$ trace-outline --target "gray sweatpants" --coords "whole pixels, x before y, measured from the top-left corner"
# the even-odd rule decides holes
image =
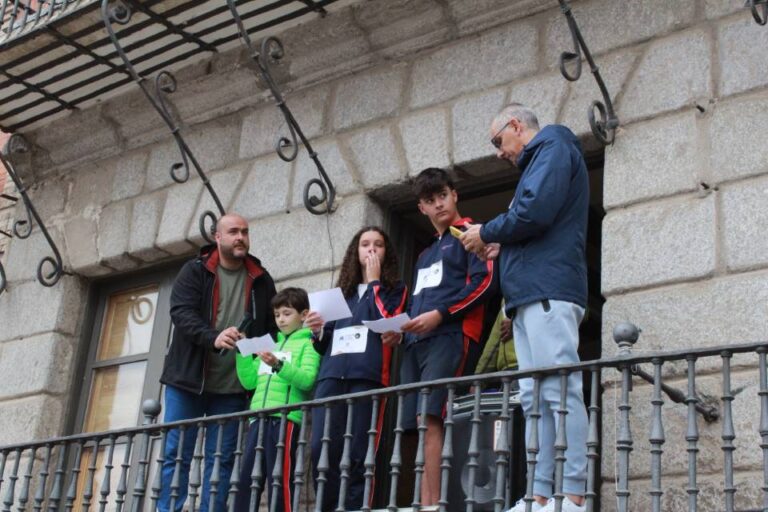
[[[546,309],[544,300],[518,307],[513,322],[514,341],[520,370],[579,362],[577,351],[579,340],[578,327],[584,315],[584,308],[569,302],[550,300]],[[581,372],[570,373],[568,380],[566,430],[567,447],[564,468],[563,493],[584,496],[586,479],[586,446],[588,423],[583,397]],[[542,380],[540,386],[540,417],[538,421],[539,450],[534,479],[534,494],[548,498],[553,494],[555,458],[554,446],[557,430],[561,388],[559,376],[553,375]],[[533,400],[533,378],[520,380],[521,401],[526,419],[526,438],[530,435],[533,426],[530,416]]]

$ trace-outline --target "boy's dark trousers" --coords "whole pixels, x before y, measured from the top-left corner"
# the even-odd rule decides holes
[[[363,506],[365,480],[364,475],[365,469],[364,465],[369,439],[368,432],[371,426],[372,400],[361,400],[354,403],[353,411],[349,479],[345,504],[345,510],[360,510]],[[343,403],[332,407],[329,434],[330,441],[328,449],[329,459],[329,469],[327,473],[321,510],[325,512],[332,512],[337,509],[340,483],[340,463],[342,458],[347,417],[347,404]],[[377,389],[382,385],[371,381],[359,379],[324,379],[318,382],[314,398],[322,398]],[[311,445],[315,486],[317,490],[317,465],[321,454],[325,412],[325,408],[320,407],[312,409],[312,432]],[[380,434],[385,399],[381,400],[377,420],[376,450]]]
[[[268,505],[275,498],[277,501],[276,512],[291,512],[293,504],[293,480],[295,465],[295,454],[300,426],[291,421],[286,420],[286,430],[284,438],[285,445],[282,458],[282,476],[277,489],[273,488],[273,473],[275,466],[277,454],[277,447],[280,437],[281,418],[267,417],[263,421],[264,429],[261,445],[263,449],[261,457],[261,479],[256,483],[260,486],[258,491],[250,489],[253,482],[252,476],[254,468],[259,431],[260,422],[258,418],[250,424],[240,473],[239,486],[235,501],[235,512],[258,511],[260,499],[266,485],[268,492]],[[251,507],[251,498],[253,493],[253,507]],[[273,510],[269,506],[267,510]]]

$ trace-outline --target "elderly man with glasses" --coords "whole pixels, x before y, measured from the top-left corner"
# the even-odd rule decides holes
[[[513,336],[520,370],[578,362],[579,325],[584,315],[587,301],[587,276],[585,246],[589,199],[588,174],[579,141],[567,127],[551,124],[540,130],[536,115],[528,107],[515,103],[504,108],[492,121],[490,133],[497,157],[512,162],[522,173],[509,209],[484,225],[473,225],[460,237],[465,248],[487,258],[499,257],[501,282],[507,316],[513,319]],[[534,478],[532,511],[554,512],[555,444],[561,391],[560,376],[551,374],[540,382],[539,419],[532,418],[533,382],[530,378],[520,381],[521,400],[526,418],[526,431],[530,435],[534,420],[538,422],[539,450]],[[565,497],[562,503],[562,512],[579,512],[585,510],[587,416],[583,398],[581,372],[570,374],[567,380],[566,450],[562,486]],[[509,512],[522,512],[526,508],[522,499]]]

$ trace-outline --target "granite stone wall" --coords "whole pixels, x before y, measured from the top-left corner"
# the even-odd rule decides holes
[[[348,8],[282,34],[288,56],[279,73],[288,102],[339,190],[338,207],[330,219],[309,215],[300,204],[303,185],[316,171],[304,152],[294,163],[283,163],[273,151],[277,133],[286,133],[284,122],[237,48],[178,71],[179,89],[169,100],[190,146],[208,173],[226,209],[243,214],[251,222],[253,250],[282,284],[301,284],[313,290],[329,285],[331,268],[339,264],[346,241],[361,225],[381,221],[393,198],[402,197],[406,181],[426,165],[453,168],[461,180],[480,180],[500,170],[488,143],[488,122],[507,101],[523,101],[539,111],[542,123],[568,124],[593,149],[585,112],[599,92],[586,67],[580,82],[567,82],[557,72],[557,56],[570,48],[570,35],[555,2],[487,0],[399,0],[354,3]],[[768,244],[762,230],[768,221],[768,163],[761,149],[768,122],[768,72],[764,52],[768,30],[755,24],[741,0],[580,0],[572,3],[575,16],[604,76],[621,122],[614,145],[605,150],[602,250],[603,355],[615,353],[611,330],[618,321],[630,320],[644,329],[636,350],[696,347],[760,340],[768,320]],[[34,283],[36,263],[46,246],[40,234],[11,243],[5,261],[10,286],[0,299],[0,375],[34,366],[0,388],[0,444],[61,434],[69,403],[67,389],[75,384],[72,356],[82,342],[83,310],[90,281],[193,253],[201,241],[196,216],[213,204],[195,175],[184,185],[172,182],[167,170],[180,157],[172,138],[137,90],[26,134],[34,148],[25,172],[34,185],[31,194],[72,272],[51,290]],[[755,358],[740,358],[735,374],[737,423],[738,508],[758,507],[761,458],[758,436]],[[665,510],[676,510],[685,493],[685,409],[665,402]],[[650,387],[636,383],[633,394],[632,510],[647,507],[650,470],[648,459]],[[704,510],[717,510],[722,480],[719,423],[701,428],[707,439],[700,471]],[[606,372],[603,408],[603,510],[613,510],[615,417],[612,399],[616,375]],[[719,361],[701,361],[699,382],[703,394],[719,396]],[[679,367],[666,368],[671,384],[684,387]],[[326,228],[338,243],[328,246]]]

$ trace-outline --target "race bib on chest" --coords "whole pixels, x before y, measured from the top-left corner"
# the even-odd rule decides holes
[[[268,365],[261,359],[258,372],[259,375],[272,375],[272,368]],[[273,353],[275,357],[286,362],[291,362],[291,352],[281,352],[277,351]]]
[[[353,326],[335,330],[332,345],[331,356],[352,353],[362,353],[366,350],[368,334],[368,328],[364,326]]]
[[[418,295],[424,288],[429,288],[439,286],[442,280],[443,272],[443,262],[440,260],[429,267],[419,270],[418,273],[415,286],[414,295]]]

